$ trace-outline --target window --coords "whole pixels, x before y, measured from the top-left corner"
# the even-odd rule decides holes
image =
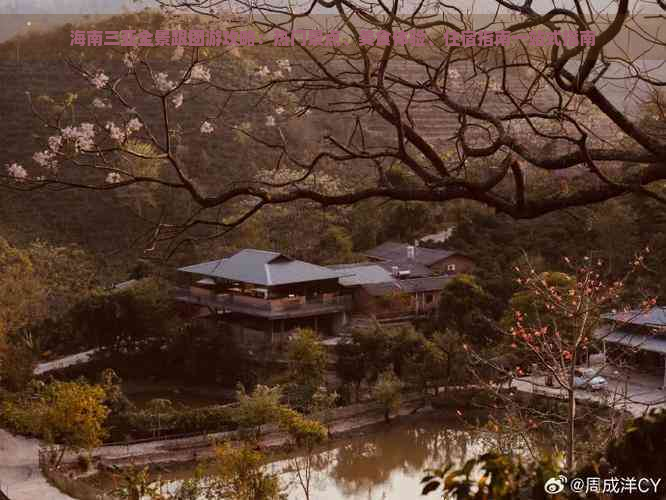
[[[455,272],[456,268],[456,265],[454,264],[447,264],[446,269],[449,272]]]
[[[434,298],[433,294],[429,293],[430,294],[426,294],[425,299],[427,304],[431,304],[433,302]]]

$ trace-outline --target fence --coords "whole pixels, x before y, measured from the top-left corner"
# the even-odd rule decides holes
[[[106,494],[102,491],[88,484],[70,477],[63,473],[54,469],[50,463],[50,453],[46,450],[39,450],[39,463],[41,471],[48,481],[51,484],[64,493],[79,500],[117,500],[116,497]],[[0,500],[4,500],[0,495]]]

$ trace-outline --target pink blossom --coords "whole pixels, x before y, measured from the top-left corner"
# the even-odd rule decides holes
[[[49,137],[48,142],[49,149],[54,152],[60,151],[59,150],[62,144],[62,136],[58,135],[54,136]]]
[[[10,165],[8,165],[7,169],[8,175],[18,181],[25,180],[28,176],[27,171],[20,165],[15,162]]]
[[[77,152],[82,149],[87,150],[94,148],[94,124],[90,123],[82,123],[79,127],[73,127],[69,126],[62,130],[62,137],[66,140],[73,141]]]
[[[109,76],[105,75],[103,71],[98,71],[96,75],[92,78],[91,79],[92,84],[97,88],[100,89],[104,88],[107,84],[109,80]]]
[[[136,53],[134,51],[130,51],[125,53],[123,60],[123,62],[127,68],[132,69],[138,61],[138,57]]]
[[[281,106],[275,109],[275,113],[278,115],[282,115],[285,111],[285,108]]]
[[[456,69],[451,69],[451,67],[448,71],[448,76],[450,80],[456,81],[460,79],[462,77],[461,76],[460,72]]]
[[[289,72],[293,71],[290,65],[290,61],[287,59],[278,59],[276,62],[279,67]]]
[[[213,133],[214,129],[213,125],[207,121],[204,121],[201,126],[199,131],[203,134],[209,134]]]
[[[57,168],[57,163],[56,154],[51,150],[48,149],[40,152],[36,152],[33,156],[33,160],[38,164],[43,167],[53,169]]]
[[[111,138],[119,142],[124,141],[126,136],[122,129],[113,123],[114,122],[108,121],[105,128],[108,130]]]
[[[266,126],[272,127],[276,125],[276,122],[274,117],[269,115],[266,119]]]

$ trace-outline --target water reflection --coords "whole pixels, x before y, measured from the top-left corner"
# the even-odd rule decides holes
[[[486,451],[493,449],[523,454],[528,453],[524,441],[503,438],[498,441],[497,435],[470,431],[435,418],[422,419],[414,421],[395,422],[390,425],[363,436],[332,442],[329,447],[317,451],[310,457],[310,500],[403,500],[425,498],[420,495],[422,478],[426,469],[443,466],[448,463],[459,464]],[[268,470],[278,474],[290,500],[302,500],[306,498],[301,486],[306,458],[302,454],[280,457],[266,466]],[[174,480],[166,487],[170,491],[176,491],[181,481]],[[434,492],[429,498],[439,498]]]
[[[468,459],[492,448],[497,448],[497,443],[490,436],[452,428],[434,420],[394,425],[379,433],[347,440],[317,454],[312,469],[311,500],[402,500],[420,497],[420,482],[426,468],[441,466],[449,462],[461,463]],[[298,482],[297,473],[294,469],[294,456],[269,464],[272,471],[279,473],[283,484],[287,485],[290,499],[296,500],[306,498]]]

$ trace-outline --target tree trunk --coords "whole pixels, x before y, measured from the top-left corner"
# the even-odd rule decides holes
[[[388,409],[385,409],[384,414],[385,421],[386,423],[390,423],[390,409],[386,408]]]
[[[572,474],[575,466],[574,447],[575,439],[575,422],[576,408],[575,393],[574,389],[569,389],[568,392],[569,399],[568,406],[568,424],[567,447],[567,470],[569,474]]]
[[[56,463],[55,464],[55,468],[57,469],[60,465],[64,457],[65,452],[67,447],[63,446],[62,445],[61,450]]]

